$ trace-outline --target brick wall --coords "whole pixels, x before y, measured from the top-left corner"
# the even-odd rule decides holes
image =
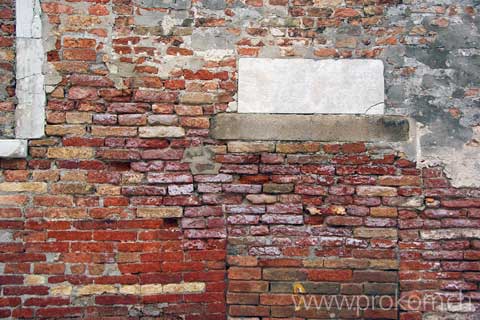
[[[387,319],[421,319],[422,311],[429,320],[429,307],[408,309],[378,310],[379,304],[365,310],[343,308],[330,310],[295,310],[292,299],[293,285],[299,281],[309,295],[368,296],[390,296],[394,299],[435,293],[445,298],[458,296],[460,288],[467,299],[478,300],[479,242],[478,189],[451,189],[440,168],[420,170],[393,150],[381,149],[372,144],[266,143],[233,142],[215,145],[215,160],[221,167],[218,174],[192,175],[186,163],[170,159],[129,162],[107,162],[93,159],[75,160],[5,160],[1,163],[5,182],[0,184],[2,209],[2,299],[2,315],[6,317],[56,317],[60,311],[79,317],[137,317],[160,316],[191,319],[224,319],[226,312],[233,317],[298,318],[322,318]],[[169,157],[173,154],[157,147],[143,152],[162,152]],[[70,153],[86,147],[69,147]]]
[[[14,116],[15,104],[14,98],[15,92],[15,78],[14,69],[15,51],[14,52],[15,21],[14,0],[2,0],[0,3],[0,83],[0,137],[12,138],[15,136],[14,129],[14,124],[15,120]]]
[[[425,82],[422,93],[408,86],[418,84],[426,68],[413,58],[428,60],[420,53],[405,53],[406,47],[434,49],[435,32],[461,20],[472,21],[477,12],[467,0],[459,7],[410,1],[400,6],[396,1],[240,1],[151,1],[109,0],[101,1],[41,1],[46,25],[50,84],[57,79],[48,97],[46,138],[31,140],[28,159],[5,159],[0,162],[0,238],[0,316],[7,318],[197,319],[313,319],[475,319],[479,314],[480,250],[480,190],[452,188],[440,167],[420,170],[403,153],[384,144],[350,143],[215,141],[208,134],[212,115],[236,107],[236,59],[241,56],[269,56],[381,58],[386,63],[389,110],[403,110],[397,90],[399,85],[410,88],[412,97],[433,94],[438,101],[463,83],[467,102],[477,94],[475,82],[449,82],[449,90],[438,93]],[[459,289],[474,302],[466,309],[434,310],[430,307],[383,310],[371,307],[366,310],[295,310],[291,296],[294,283],[300,282],[308,295],[419,297],[437,292],[444,298],[459,299]],[[461,104],[449,111],[447,123],[468,119],[470,113],[460,114]],[[445,82],[439,69],[434,73]]]

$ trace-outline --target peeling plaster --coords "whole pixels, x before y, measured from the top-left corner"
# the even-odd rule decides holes
[[[456,148],[440,146],[427,151],[423,151],[418,157],[418,163],[420,167],[439,166],[443,166],[445,174],[451,181],[452,186],[459,188],[462,187],[480,187],[479,177],[480,173],[480,127],[476,126],[473,131],[474,134],[472,139],[469,143],[461,144]],[[423,126],[419,131],[420,136],[424,136],[432,133],[427,127]]]

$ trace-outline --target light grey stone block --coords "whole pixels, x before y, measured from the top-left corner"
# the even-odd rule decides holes
[[[17,80],[20,80],[29,77],[37,75],[42,74],[42,68],[44,61],[44,52],[43,48],[42,39],[20,38],[16,38],[16,76]]]
[[[296,59],[242,58],[239,62],[239,80],[238,113],[297,113],[358,114],[384,114],[384,87],[383,64],[381,60],[364,59],[327,60]]]
[[[17,80],[16,92],[18,103],[15,114],[16,121],[15,132],[17,138],[25,139],[32,138],[41,138],[44,134],[45,109],[44,109],[46,101],[44,83],[44,76],[42,73],[42,68],[44,61],[44,52],[42,43],[42,39],[17,38],[16,52],[17,72],[16,76]]]
[[[0,141],[0,157],[3,158],[23,158],[27,156],[28,145],[27,140],[2,139]]]

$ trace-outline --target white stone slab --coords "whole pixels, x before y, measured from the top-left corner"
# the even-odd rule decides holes
[[[325,60],[301,59],[286,59],[242,58],[239,62],[239,80],[238,113],[304,113],[349,114],[384,114],[384,87],[383,62],[379,60],[367,59]]]
[[[23,158],[27,156],[27,149],[28,149],[27,145],[28,145],[26,140],[3,139],[0,139],[0,157],[3,158]]]
[[[42,74],[42,69],[44,61],[43,39],[17,38],[16,41],[16,76],[17,80]]]
[[[16,138],[25,139],[41,138],[44,134],[45,112],[46,97],[45,92],[45,77],[43,73],[43,68],[45,57],[42,39],[23,37],[16,39],[16,95],[18,102],[15,112],[15,132]],[[22,10],[32,11],[32,8],[22,7]],[[26,0],[17,0],[21,2]]]
[[[41,9],[39,0],[16,0],[16,38],[41,38]]]

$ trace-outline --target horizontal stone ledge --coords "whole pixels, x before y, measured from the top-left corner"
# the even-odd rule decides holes
[[[27,140],[9,139],[0,139],[0,158],[23,158],[27,157],[28,144]]]
[[[409,121],[406,117],[400,116],[368,115],[324,115],[318,114],[314,115],[268,114],[257,114],[223,113],[214,117],[211,130],[212,137],[221,140],[273,140],[296,141],[346,141],[397,142],[409,140]]]

